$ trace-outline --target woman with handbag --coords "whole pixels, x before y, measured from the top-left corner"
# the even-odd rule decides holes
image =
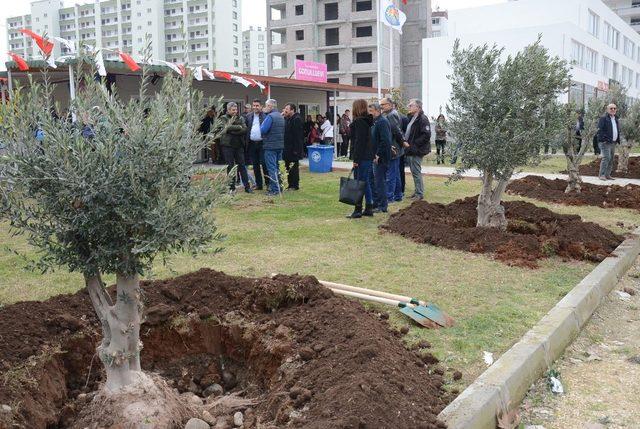
[[[364,196],[366,204],[364,212],[363,211],[362,201],[356,205],[353,213],[346,218],[355,219],[360,218],[363,216],[373,216],[373,203],[371,175],[373,160],[375,156],[375,151],[371,139],[371,127],[373,123],[373,119],[368,113],[368,104],[366,100],[362,99],[354,100],[353,107],[353,120],[350,125],[350,134],[352,142],[353,154],[353,169],[355,179],[365,182],[365,191]]]

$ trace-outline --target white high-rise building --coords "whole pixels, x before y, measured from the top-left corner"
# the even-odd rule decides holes
[[[640,32],[640,0],[603,0],[604,3],[608,5],[626,22],[637,31]]]
[[[242,71],[241,0],[114,0],[98,1],[64,8],[61,0],[39,0],[31,3],[31,15],[7,18],[7,49],[26,58],[40,58],[40,52],[29,38],[20,33],[21,28],[30,29],[39,34],[62,37],[80,44],[87,44],[101,48],[118,49],[137,56],[145,47],[145,38],[147,34],[151,37],[153,58],[173,62],[183,62],[188,59],[189,64],[205,66],[209,68],[230,71]],[[64,55],[67,51],[56,44],[54,56]],[[105,52],[104,59],[116,58],[117,54]]]
[[[267,57],[267,49],[266,30],[261,27],[250,27],[250,29],[243,32],[243,72],[248,74],[259,75],[267,75],[268,70]]]
[[[434,115],[445,107],[450,97],[451,86],[447,76],[452,71],[446,61],[451,58],[454,42],[459,39],[462,47],[470,46],[495,45],[504,48],[504,56],[516,53],[537,40],[540,35],[542,45],[548,49],[550,54],[566,60],[571,66],[571,86],[568,98],[580,105],[584,104],[588,99],[608,90],[610,84],[619,83],[626,87],[629,97],[640,98],[640,35],[626,22],[600,0],[519,0],[494,5],[448,11],[447,36],[423,39],[423,99],[427,113]]]

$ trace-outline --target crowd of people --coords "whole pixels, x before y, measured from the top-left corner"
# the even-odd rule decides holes
[[[365,191],[363,199],[348,217],[354,219],[372,215],[376,212],[388,212],[388,204],[403,201],[405,189],[405,167],[409,166],[415,186],[415,191],[411,198],[418,200],[424,198],[424,187],[421,169],[423,157],[431,151],[431,123],[422,110],[422,101],[414,99],[409,102],[407,116],[398,112],[395,102],[387,97],[372,103],[360,98],[353,103],[353,110],[347,110],[339,116],[335,129],[329,115],[316,115],[315,120],[309,114],[303,122],[295,104],[289,103],[280,111],[276,100],[268,99],[263,106],[260,100],[254,100],[252,104],[247,104],[243,113],[239,113],[239,106],[233,102],[227,103],[219,121],[215,121],[216,111],[212,108],[202,122],[200,130],[204,135],[215,136],[211,154],[212,159],[223,159],[229,172],[236,170],[238,176],[230,178],[230,191],[234,193],[237,183],[242,183],[246,192],[250,193],[267,187],[267,195],[279,195],[283,190],[283,179],[279,167],[280,161],[284,161],[287,178],[287,190],[298,190],[300,186],[299,161],[305,157],[306,147],[313,144],[336,145],[337,156],[348,157],[353,161],[354,178],[365,182]],[[436,144],[438,151],[438,163],[444,163],[444,150],[446,139],[444,116],[440,115],[436,122]],[[247,165],[253,167],[253,177],[248,172]],[[336,134],[340,136],[339,142],[333,142]]]

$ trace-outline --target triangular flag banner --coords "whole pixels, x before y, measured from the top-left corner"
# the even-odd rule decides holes
[[[261,90],[261,91],[265,89],[265,85],[263,84],[259,81],[255,81],[257,85]]]
[[[55,36],[51,38],[53,39],[64,45],[69,51],[72,54],[76,52],[75,44],[74,42],[60,37]]]
[[[141,68],[131,56],[123,52],[119,51],[117,51],[118,54],[123,61],[133,73],[140,70]]]
[[[269,88],[269,84],[268,83],[262,87],[261,93],[264,94],[268,93]]]
[[[246,87],[248,87],[252,84],[250,82],[242,77],[234,75],[231,78],[233,82],[239,83]]]
[[[232,80],[232,75],[228,73],[224,72],[215,71],[214,74],[216,78],[221,78],[230,81]]]
[[[208,70],[204,68],[203,67],[202,71],[208,78],[212,80],[216,80],[214,74]]]
[[[182,75],[182,72],[180,68],[174,63],[161,60],[154,60],[169,67],[175,72],[181,75]]]
[[[380,0],[380,20],[383,24],[396,30],[402,35],[402,28],[407,19],[406,15],[397,7],[393,4],[391,0]]]
[[[402,0],[403,4],[406,5],[408,0]]]
[[[52,68],[57,68],[56,61],[53,55],[49,55],[47,58],[46,63]]]
[[[247,80],[250,84],[251,87],[254,88],[258,86],[256,81],[253,79],[247,78]]]
[[[182,77],[186,77],[187,75],[187,70],[184,64],[178,64],[177,66],[179,70]]]
[[[196,80],[201,81],[203,80],[203,66],[198,66],[193,69],[193,75]]]
[[[103,76],[107,76],[107,74],[104,63],[103,55],[101,50],[98,50],[95,55],[95,62],[97,69],[99,75],[105,77]]]
[[[33,39],[36,43],[42,52],[45,56],[49,56],[54,48],[54,44],[43,38],[43,37],[28,29],[20,29],[19,31]]]
[[[27,63],[20,55],[10,52],[8,52],[8,54],[16,64],[17,64],[20,71],[25,71],[29,70],[29,67]]]

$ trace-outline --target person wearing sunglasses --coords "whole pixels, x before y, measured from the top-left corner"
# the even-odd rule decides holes
[[[615,154],[615,145],[620,143],[621,140],[619,120],[617,114],[617,107],[614,103],[607,105],[607,112],[599,119],[598,126],[598,142],[602,156],[599,173],[600,180],[615,180],[611,177]]]

